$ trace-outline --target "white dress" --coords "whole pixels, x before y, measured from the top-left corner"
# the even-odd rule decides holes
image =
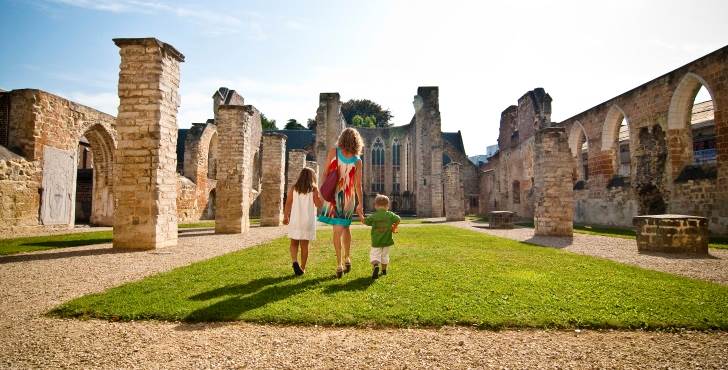
[[[293,190],[293,199],[288,228],[288,237],[295,240],[315,240],[316,236],[316,218],[317,210],[313,200],[313,191],[303,194]]]

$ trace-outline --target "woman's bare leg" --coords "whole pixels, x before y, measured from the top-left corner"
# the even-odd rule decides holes
[[[351,239],[351,234],[350,229],[349,227],[345,227],[342,232],[343,254],[343,258],[345,262],[350,262]]]
[[[307,260],[308,259],[309,241],[307,240],[301,240],[300,243],[301,252],[300,259],[300,265],[303,270],[307,269],[306,268]]]
[[[337,268],[342,268],[341,242],[341,237],[344,227],[334,225],[333,228],[333,242],[335,250],[337,261]]]

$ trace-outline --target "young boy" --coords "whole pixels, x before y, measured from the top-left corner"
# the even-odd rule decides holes
[[[389,211],[389,197],[382,195],[377,195],[374,202],[376,211],[372,214],[362,221],[362,223],[372,227],[371,234],[372,245],[370,253],[370,259],[373,266],[372,279],[377,279],[379,276],[380,264],[381,262],[381,271],[382,275],[386,275],[389,262],[389,253],[390,247],[394,245],[392,233],[396,231],[401,220],[399,216],[394,213]]]

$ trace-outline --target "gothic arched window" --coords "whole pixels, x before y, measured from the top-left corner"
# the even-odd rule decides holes
[[[372,174],[373,175],[372,182],[372,192],[380,193],[384,193],[384,170],[385,172],[384,163],[384,144],[382,138],[377,138],[372,146],[371,152]]]

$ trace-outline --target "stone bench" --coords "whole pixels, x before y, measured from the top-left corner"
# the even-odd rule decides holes
[[[513,229],[513,222],[515,214],[514,212],[506,211],[493,211],[489,213],[489,228],[496,229]]]
[[[662,215],[653,215],[637,216],[633,218],[633,224],[636,232],[638,251],[664,252],[669,253],[686,253],[702,255],[708,255],[708,242],[709,236],[708,219],[704,217],[685,215],[664,214]]]

